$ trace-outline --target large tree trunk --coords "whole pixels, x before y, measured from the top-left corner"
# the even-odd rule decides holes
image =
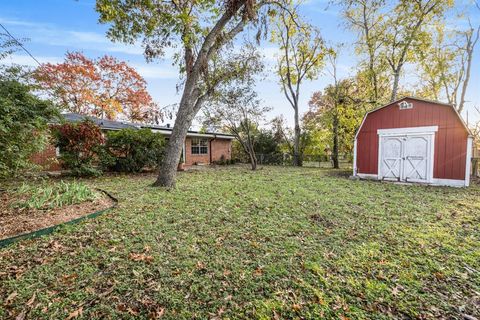
[[[256,156],[254,152],[249,152],[250,162],[251,166],[251,170],[255,171],[257,168],[257,160]]]
[[[294,118],[295,123],[294,132],[294,146],[293,165],[296,166],[302,166],[302,161],[300,151],[300,141],[301,131],[299,123],[299,119],[298,104],[294,109],[295,113]]]
[[[334,170],[339,168],[339,148],[338,129],[338,116],[339,115],[335,114],[333,120],[333,149],[332,156]]]
[[[393,102],[397,99],[398,88],[399,84],[400,72],[401,71],[398,70],[394,71],[394,80],[392,90],[391,97],[390,101]]]
[[[159,187],[165,187],[170,188],[175,186],[175,180],[177,168],[179,163],[185,139],[189,128],[196,113],[192,105],[193,101],[185,96],[184,96],[180,105],[171,135],[167,144],[165,155],[161,164],[159,174],[156,181],[153,185]]]

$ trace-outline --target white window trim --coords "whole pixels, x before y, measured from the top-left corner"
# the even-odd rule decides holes
[[[379,129],[377,130],[377,134],[381,136],[386,136],[393,135],[391,136],[402,135],[418,135],[433,134],[438,131],[438,126],[425,126],[421,127],[411,127],[399,128],[383,129]]]
[[[203,156],[208,155],[210,150],[209,149],[209,140],[206,138],[192,138],[191,141],[190,149],[192,156]],[[208,143],[204,146],[203,146],[200,144],[193,144],[193,141],[196,139],[200,140],[204,140]],[[198,147],[199,149],[199,153],[193,153],[192,150],[193,147]],[[205,153],[201,153],[201,149],[202,147],[206,147],[207,148],[207,152]]]

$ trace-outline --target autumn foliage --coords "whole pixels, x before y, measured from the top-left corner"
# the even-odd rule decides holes
[[[35,77],[41,88],[53,96],[64,110],[76,113],[110,119],[118,119],[132,121],[148,121],[156,112],[157,108],[146,88],[146,81],[131,67],[127,63],[106,55],[100,58],[92,60],[77,52],[67,53],[64,63],[54,64],[48,63],[41,66],[35,71]]]
[[[77,123],[68,122],[61,124],[51,126],[52,133],[55,140],[54,143],[60,150],[60,157],[63,167],[72,171],[74,175],[82,176],[95,175],[99,174],[95,168],[95,160],[97,160],[100,149],[105,140],[101,130],[99,126],[88,120]]]

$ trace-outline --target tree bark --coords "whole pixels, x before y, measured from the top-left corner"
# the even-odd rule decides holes
[[[159,174],[153,186],[160,187],[160,186],[170,188],[175,186],[175,180],[177,169],[179,163],[184,142],[189,128],[196,113],[193,106],[192,107],[193,102],[187,92],[194,91],[185,89],[184,93],[172,131],[172,133],[167,144],[165,155],[161,164]]]
[[[301,131],[299,123],[299,117],[298,104],[294,109],[294,120],[295,124],[294,131],[294,153],[293,162],[294,166],[302,166],[302,159],[300,149],[300,141]]]
[[[338,127],[339,123],[338,118],[338,114],[335,113],[333,119],[333,149],[332,153],[333,167],[335,169],[339,169],[339,160],[338,162],[339,156],[339,146]]]
[[[254,171],[257,169],[257,161],[255,153],[250,152],[249,154],[251,167],[251,170]]]
[[[394,75],[394,80],[393,84],[391,97],[390,102],[394,102],[397,98],[398,88],[399,84],[400,72],[399,70],[395,70]]]
[[[480,36],[480,27],[478,27],[475,37],[474,32],[474,28],[471,29],[471,34],[467,38],[466,51],[467,49],[467,64],[466,69],[465,78],[463,82],[459,105],[457,106],[457,110],[460,114],[463,110],[465,102],[465,97],[468,86],[470,79],[471,70],[473,54],[475,46]]]

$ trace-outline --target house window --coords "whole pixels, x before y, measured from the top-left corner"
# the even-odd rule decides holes
[[[194,154],[208,154],[208,139],[194,138],[192,140],[191,149],[191,153]]]

